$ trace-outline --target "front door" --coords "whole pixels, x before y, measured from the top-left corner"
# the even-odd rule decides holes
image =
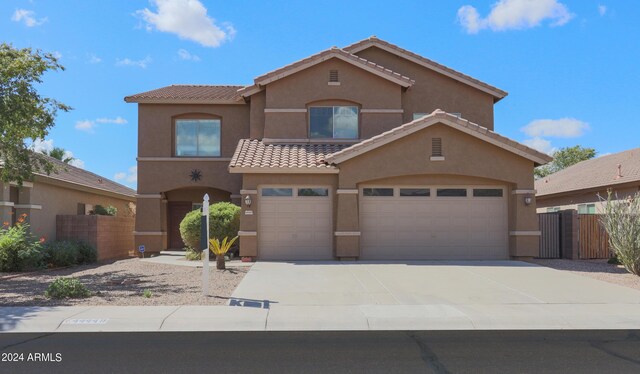
[[[168,202],[168,219],[167,223],[168,227],[168,245],[169,249],[183,249],[185,245],[182,240],[179,227],[181,222],[187,213],[189,213],[192,209],[192,202]]]

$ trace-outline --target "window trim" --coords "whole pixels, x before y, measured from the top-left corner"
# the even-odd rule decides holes
[[[359,140],[361,133],[361,110],[360,106],[354,103],[343,105],[338,104],[334,105],[317,105],[311,104],[307,105],[307,135],[309,139],[313,141],[322,140]],[[329,138],[323,137],[319,137],[315,138],[311,136],[311,108],[334,108],[336,107],[351,107],[356,108],[357,113],[356,117],[357,121],[356,129],[357,133],[355,138],[339,138],[333,137]],[[335,133],[334,128],[332,128],[332,134]]]
[[[223,140],[224,138],[223,117],[215,114],[205,113],[184,113],[172,117],[172,145],[171,158],[184,159],[184,158],[207,159],[211,159],[224,158],[223,153]],[[219,139],[220,137],[220,151],[218,156],[181,156],[177,155],[177,121],[181,120],[218,120],[220,123]]]

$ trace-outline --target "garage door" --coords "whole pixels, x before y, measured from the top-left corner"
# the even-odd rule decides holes
[[[508,259],[508,240],[507,201],[504,187],[478,187],[456,186],[430,187],[365,187],[360,190],[361,258],[381,260],[434,259]]]
[[[258,227],[258,257],[263,260],[327,260],[333,258],[332,243],[332,202],[330,189],[326,187],[266,187],[260,189]]]

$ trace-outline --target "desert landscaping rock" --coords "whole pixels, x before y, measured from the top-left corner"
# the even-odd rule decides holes
[[[607,260],[575,260],[553,259],[535,259],[530,262],[559,270],[568,271],[580,275],[611,283],[629,287],[640,290],[640,277],[626,271],[622,265],[607,264]]]
[[[20,276],[3,277],[6,273],[0,275],[0,306],[44,306],[75,305],[82,306],[103,305],[126,306],[163,305],[219,305],[226,304],[231,294],[250,268],[246,267],[233,268],[222,271],[216,270],[213,263],[210,272],[210,296],[205,298],[201,294],[201,285],[202,269],[144,262],[134,258],[97,265],[87,265],[56,270],[25,274]],[[91,297],[84,299],[51,300],[43,296],[48,285],[57,277],[74,277],[80,279],[92,293]],[[144,290],[150,290],[152,297],[144,297]]]

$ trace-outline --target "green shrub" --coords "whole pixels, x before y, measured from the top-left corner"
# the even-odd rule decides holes
[[[83,264],[88,264],[96,262],[97,258],[97,253],[95,249],[87,243],[74,241],[56,241],[45,243],[43,248],[46,260],[49,263],[56,267],[62,267]]]
[[[15,272],[42,267],[44,264],[44,257],[41,248],[40,243],[33,238],[29,231],[29,225],[23,222],[27,216],[21,216],[18,223],[12,226],[4,225],[0,230],[0,272]]]
[[[234,204],[226,202],[222,202],[210,205],[210,219],[209,226],[211,238],[235,237],[239,231],[240,211],[240,207]],[[187,247],[197,249],[200,245],[200,232],[201,210],[196,210],[187,214],[180,225],[180,232],[183,240]]]
[[[59,299],[72,298],[85,298],[91,295],[90,291],[77,278],[57,278],[50,284],[45,292],[45,296],[49,298]]]
[[[117,208],[111,205],[105,207],[101,205],[95,205],[95,206],[93,210],[93,214],[96,215],[116,216],[117,212]]]
[[[151,298],[153,295],[151,291],[147,289],[146,288],[143,292],[143,296],[146,298]]]

